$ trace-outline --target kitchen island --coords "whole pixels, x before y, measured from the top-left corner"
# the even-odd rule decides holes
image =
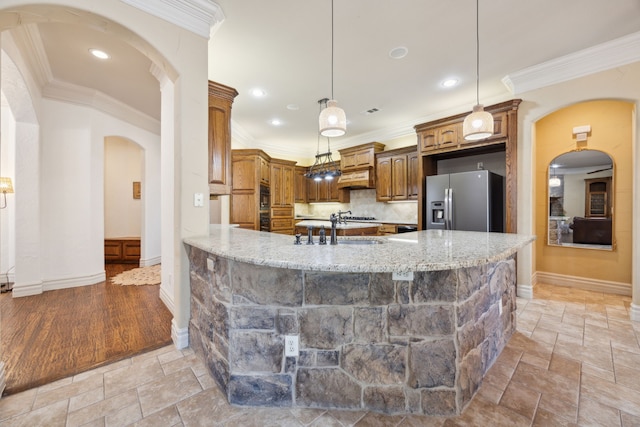
[[[190,345],[205,362],[213,378],[233,405],[327,408],[436,415],[459,415],[481,384],[484,375],[499,355],[515,328],[515,252],[532,241],[532,236],[505,234],[431,230],[386,237],[367,238],[366,244],[293,245],[294,237],[221,226],[212,228],[209,236],[185,239],[190,259],[191,296]],[[298,338],[298,345],[289,356],[289,337]],[[342,237],[339,241],[363,239]]]

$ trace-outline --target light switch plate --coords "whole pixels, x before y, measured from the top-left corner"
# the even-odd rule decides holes
[[[194,206],[197,207],[203,207],[204,205],[204,194],[202,193],[195,193],[194,196]]]

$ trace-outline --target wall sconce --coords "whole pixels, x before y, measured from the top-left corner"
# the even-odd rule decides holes
[[[0,190],[2,193],[3,201],[1,205],[0,204],[0,209],[3,209],[7,207],[6,198],[6,194],[9,193],[14,193],[11,178],[7,177],[0,177]]]
[[[573,135],[575,135],[577,143],[578,142],[582,142],[587,141],[587,136],[591,133],[591,129],[590,125],[584,125],[582,126],[578,126],[573,128]]]

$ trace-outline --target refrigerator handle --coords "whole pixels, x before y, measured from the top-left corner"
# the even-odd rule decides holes
[[[450,230],[451,228],[451,193],[452,189],[450,188],[445,188],[444,212],[445,224],[445,230]]]

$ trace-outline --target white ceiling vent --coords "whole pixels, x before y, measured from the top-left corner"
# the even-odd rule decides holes
[[[368,115],[375,113],[379,111],[381,111],[377,108],[372,108],[365,111],[362,111],[361,114]]]

